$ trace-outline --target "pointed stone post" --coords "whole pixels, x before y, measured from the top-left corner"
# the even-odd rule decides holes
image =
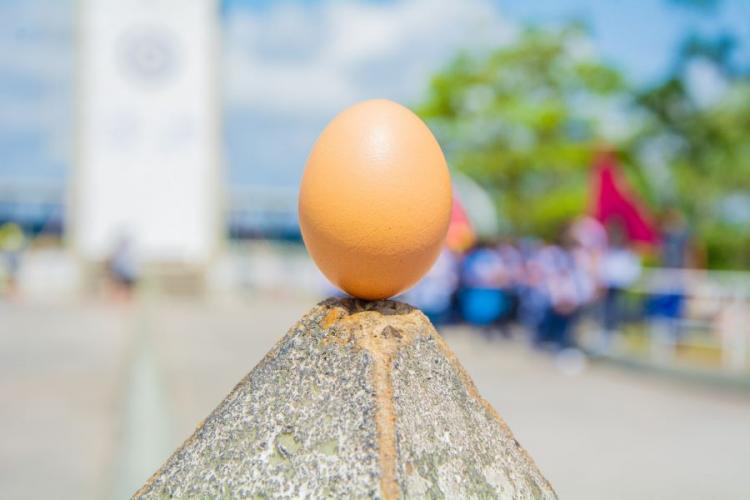
[[[395,301],[366,302],[355,299],[329,299],[312,308],[278,343],[133,497],[138,498],[189,497],[239,497],[266,498],[289,497],[454,498],[555,499],[555,492],[497,413],[479,394],[463,367],[425,316],[417,309]]]

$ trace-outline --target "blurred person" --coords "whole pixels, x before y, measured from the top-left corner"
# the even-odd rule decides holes
[[[520,297],[522,293],[524,278],[524,264],[523,257],[520,251],[513,243],[511,239],[507,238],[501,242],[498,248],[505,267],[505,271],[507,278],[507,283],[505,287],[505,291],[507,303],[507,309],[506,314],[501,317],[501,327],[506,331],[511,323],[518,323],[520,318]]]
[[[605,227],[597,220],[588,216],[584,216],[575,220],[571,225],[566,235],[567,247],[573,258],[576,272],[581,289],[581,301],[584,306],[588,306],[594,303],[599,291],[599,266],[607,247],[607,236]]]
[[[131,239],[127,236],[123,236],[118,241],[107,263],[107,269],[110,280],[114,287],[115,297],[127,300],[131,297],[134,288],[137,283],[139,275],[139,269],[137,260]]]
[[[22,254],[26,244],[26,238],[23,229],[17,224],[12,222],[8,222],[0,226],[0,252],[3,256],[6,278],[6,291],[8,295],[15,295],[18,287],[18,275],[20,270]]]
[[[666,209],[660,220],[661,246],[660,259],[661,267],[672,268],[684,268],[689,267],[694,264],[694,256],[692,250],[692,240],[690,228],[684,215],[674,207]]]
[[[602,336],[600,349],[605,350],[609,349],[613,337],[619,330],[624,314],[622,303],[623,292],[633,285],[639,277],[641,272],[641,264],[638,256],[628,245],[627,234],[623,222],[615,218],[606,225],[608,245],[601,258],[599,269],[599,279],[603,290],[602,309]]]
[[[589,216],[583,216],[572,222],[567,235],[568,245],[572,253],[577,267],[587,281],[586,283],[589,302],[593,300],[599,285],[598,280],[600,262],[607,248],[607,235],[606,228],[597,220]]]
[[[423,311],[434,325],[438,326],[448,323],[453,317],[453,309],[454,299],[459,283],[459,270],[458,257],[449,248],[445,247],[428,273],[411,289],[404,296],[404,300]]]
[[[464,320],[473,325],[489,328],[494,323],[499,321],[508,308],[505,289],[509,282],[509,277],[499,249],[493,242],[484,241],[476,244],[465,254],[460,266],[460,289],[458,293],[458,306]]]
[[[600,254],[606,249],[607,243],[607,237],[606,228],[596,219],[588,215],[584,215],[576,219],[571,225],[569,231],[570,238],[579,246],[591,252]]]
[[[522,272],[518,288],[519,294],[518,317],[520,324],[530,333],[532,342],[536,342],[546,311],[549,306],[549,298],[545,283],[545,274],[541,259],[539,257],[540,245],[537,241],[530,239],[522,239],[519,243],[519,249],[522,259]]]
[[[676,271],[670,275],[669,283],[659,283],[659,291],[649,298],[646,305],[646,311],[650,319],[650,328],[653,338],[652,346],[654,355],[661,358],[670,355],[680,334],[680,321],[683,315],[685,296],[683,279],[679,271],[694,264],[691,232],[684,215],[674,207],[670,207],[665,210],[660,219],[661,243],[660,248],[659,263],[664,268]]]
[[[543,284],[548,297],[548,304],[536,333],[535,343],[538,347],[551,346],[556,352],[576,346],[572,334],[577,314],[588,297],[581,270],[577,268],[575,260],[567,245],[551,244],[544,247],[539,253],[539,257],[543,271]]]
[[[691,232],[684,215],[675,208],[669,207],[662,215],[660,221],[661,241],[659,257],[659,264],[664,268],[675,270],[684,269],[694,264]],[[650,311],[652,315],[675,320],[681,318],[683,303],[683,287],[680,273],[675,273],[669,283],[664,285],[667,290],[652,297]]]

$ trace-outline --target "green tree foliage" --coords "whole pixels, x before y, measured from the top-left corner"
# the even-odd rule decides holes
[[[615,150],[632,185],[656,212],[674,204],[686,212],[698,240],[707,244],[711,266],[750,265],[750,220],[743,223],[741,214],[745,201],[750,212],[750,84],[742,71],[730,65],[732,44],[725,39],[710,44],[689,38],[678,55],[671,77],[647,89],[634,89],[618,71],[595,58],[585,31],[576,25],[557,30],[526,29],[512,44],[483,53],[461,54],[432,79],[428,95],[418,110],[437,134],[452,166],[480,182],[493,196],[507,232],[551,237],[564,222],[586,210],[593,155],[604,145]],[[696,68],[718,70],[708,97],[691,88],[691,72]]]
[[[601,114],[615,106],[626,90],[622,77],[614,70],[588,57],[589,47],[583,31],[576,26],[557,32],[528,30],[513,44],[486,54],[462,54],[432,80],[429,96],[419,111],[437,133],[453,166],[479,181],[495,196],[501,217],[510,231],[547,235],[554,234],[560,223],[585,209],[588,171],[596,145],[602,140]]]
[[[662,170],[661,176],[653,176],[652,189],[659,193],[658,204],[677,206],[687,217],[698,240],[707,248],[708,264],[713,267],[745,268],[750,266],[750,80],[746,69],[733,63],[734,43],[730,37],[721,36],[714,40],[689,37],[678,52],[672,75],[657,85],[637,92],[637,102],[647,113],[632,144],[643,156],[641,168],[645,171]]]

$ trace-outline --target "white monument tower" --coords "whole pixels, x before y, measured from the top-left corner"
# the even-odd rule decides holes
[[[221,233],[219,128],[216,84],[218,6],[215,0],[82,0],[79,4],[80,37],[77,94],[78,118],[76,168],[72,180],[68,215],[70,240],[76,253],[86,261],[96,262],[105,259],[120,241],[127,239],[143,264],[175,264],[194,269],[202,269],[216,252]]]

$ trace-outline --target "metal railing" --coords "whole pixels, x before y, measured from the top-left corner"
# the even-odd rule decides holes
[[[723,372],[750,374],[750,272],[650,268],[645,270],[640,280],[626,292],[640,310],[631,315],[623,329],[624,337],[635,331],[637,335],[646,345],[641,347],[641,355],[661,364],[690,364],[681,354],[691,351],[701,351],[711,353],[716,359],[715,368]],[[664,298],[679,301],[679,307],[667,314],[649,306]]]

